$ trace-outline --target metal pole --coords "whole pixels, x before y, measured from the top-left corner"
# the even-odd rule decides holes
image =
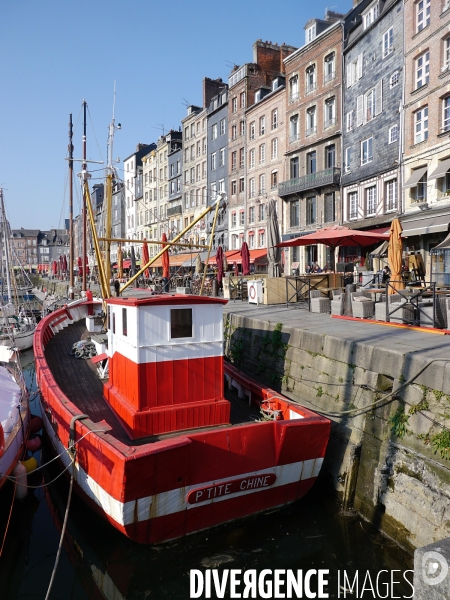
[[[212,245],[215,233],[215,230],[218,213],[220,206],[220,201],[222,200],[222,196],[218,200],[216,207],[210,238],[207,259],[205,265],[201,286],[199,294],[201,296],[203,293],[204,285],[206,277],[207,269],[209,261]]]
[[[86,272],[87,240],[87,225],[86,202],[86,198],[85,185],[83,185],[83,197],[82,220],[83,225],[82,238],[82,290],[86,291],[87,287]],[[85,100],[83,100],[84,118],[84,125],[82,143],[82,150],[83,156],[82,171],[86,172],[87,168],[86,157],[86,108],[87,104]],[[82,183],[85,184],[86,180]]]
[[[72,114],[70,114],[69,129],[69,147],[68,145],[69,153],[69,286],[70,292],[69,296],[72,301],[74,298],[74,276],[73,272],[74,256],[73,222],[73,151],[74,147],[72,142],[73,140],[73,135]]]

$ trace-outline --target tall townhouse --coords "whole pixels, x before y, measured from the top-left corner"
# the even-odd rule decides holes
[[[183,187],[184,206],[183,210],[184,228],[193,221],[206,207],[211,201],[213,191],[207,188],[208,176],[208,160],[213,161],[213,157],[208,155],[207,109],[213,97],[226,87],[220,78],[215,80],[205,77],[202,86],[203,97],[201,107],[191,105],[187,109],[187,116],[182,120],[183,134],[183,168],[184,172]],[[202,220],[195,225],[184,238],[191,243],[205,243],[207,234],[206,220]]]
[[[207,109],[207,150],[208,154],[207,167],[207,187],[209,191],[207,202],[209,206],[215,199],[218,192],[226,193],[228,189],[228,85],[223,83],[219,93],[212,98]],[[214,250],[220,245],[224,250],[228,250],[228,214],[226,205],[219,210],[213,243]],[[213,210],[206,219],[208,235],[210,233],[214,216]]]
[[[182,120],[183,134],[183,181],[182,186],[184,203],[183,204],[183,228],[187,227],[194,219],[194,214],[207,204],[207,128],[206,111],[197,106],[192,105],[187,108],[187,116]],[[195,231],[191,228],[183,240],[188,243],[195,243],[199,230],[197,226]]]
[[[230,249],[239,249],[244,241],[246,223],[245,216],[247,211],[248,199],[246,184],[248,177],[248,171],[246,157],[247,153],[246,124],[246,110],[255,103],[255,92],[265,86],[271,87],[273,80],[284,73],[283,59],[297,49],[291,46],[274,44],[257,40],[253,46],[253,63],[247,63],[240,67],[236,65],[228,79],[228,129],[229,133],[228,150],[228,171],[229,231]]]
[[[169,190],[167,216],[169,223],[169,229],[170,235],[168,239],[171,239],[182,230],[182,132],[171,130],[166,136],[166,140],[168,147],[168,180]]]
[[[115,180],[113,183],[112,198],[112,213],[111,217],[112,235],[113,239],[123,239],[125,236],[125,203],[124,182]],[[112,242],[110,247],[111,263],[117,262],[117,254],[118,242]]]
[[[305,45],[285,59],[286,79],[285,110],[283,117],[287,133],[284,149],[286,154],[285,179],[279,185],[278,192],[284,203],[285,232],[283,236],[284,241],[310,233],[325,225],[331,225],[339,220],[340,192],[341,113],[342,75],[342,15],[328,11],[324,20],[312,19],[305,24]],[[330,262],[329,249],[321,244],[302,247],[292,247],[285,256],[288,269],[297,268],[304,272],[306,265],[318,262],[321,267]]]
[[[388,227],[391,221],[401,210],[399,199],[399,187],[401,136],[401,125],[400,121],[404,72],[403,67],[403,3],[399,0],[363,0],[346,15],[344,33],[344,63],[345,67],[344,104],[343,160],[344,170],[342,177],[343,209],[343,221],[348,227],[360,229],[373,229],[381,226]],[[359,260],[362,266],[365,261],[366,249],[349,247],[340,249],[342,261]]]
[[[158,174],[157,153],[155,148],[143,157],[143,182],[144,202],[146,198],[148,202],[148,210],[147,233],[146,237],[148,241],[160,239],[158,233],[158,223],[159,219],[158,214]],[[152,257],[156,252],[156,246],[149,244],[149,253]]]
[[[279,225],[283,229],[283,218],[282,201],[278,194],[278,187],[280,180],[284,178],[284,151],[286,144],[286,129],[281,125],[285,111],[285,76],[279,75],[272,80],[268,86],[264,86],[255,91],[255,103],[246,110],[247,164],[247,189],[246,232],[245,238],[250,249],[267,248],[267,216],[268,202],[271,198],[276,200]],[[234,188],[238,184],[235,180]]]
[[[442,257],[431,273],[431,263],[430,250],[446,237],[450,220],[450,10],[449,0],[404,0],[405,33],[405,99],[404,126],[405,130],[403,187],[405,215],[402,219],[403,235],[406,239],[406,248],[410,251],[420,251],[425,261],[426,279],[440,280],[445,272],[450,272],[450,257],[447,250],[446,265]]]
[[[37,242],[40,231],[22,228],[18,230],[12,230],[12,235],[11,244],[14,264],[19,263],[26,269],[30,271],[32,270],[36,271],[38,268],[38,261]]]
[[[168,145],[165,134],[158,139],[156,147],[156,154],[157,170],[156,183],[158,192],[157,195],[158,233],[160,240],[164,232],[168,238],[171,234],[169,226],[169,220],[167,215],[167,211],[169,207],[168,201],[169,197],[168,190],[169,190],[168,179]]]
[[[156,147],[155,144],[148,145],[146,144],[138,144],[135,152],[124,160],[124,173],[125,203],[125,225],[126,237],[130,240],[137,239],[137,233],[141,231],[140,218],[140,213],[142,198],[142,181],[143,167],[142,158],[149,153],[152,149]],[[131,249],[132,242],[127,242],[127,250]]]

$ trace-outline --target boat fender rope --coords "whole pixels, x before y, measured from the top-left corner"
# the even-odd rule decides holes
[[[68,450],[73,454],[75,454],[75,425],[76,421],[88,418],[90,417],[86,414],[79,414],[81,415],[76,415],[71,419],[70,424],[70,429],[68,446]]]

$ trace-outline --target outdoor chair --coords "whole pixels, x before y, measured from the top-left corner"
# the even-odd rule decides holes
[[[352,292],[351,295],[351,299],[352,313],[353,317],[362,318],[372,318],[374,313],[374,302],[363,293],[361,292]]]
[[[395,311],[390,317],[390,322],[394,323],[409,324],[414,324],[414,307],[412,304],[408,304],[403,300],[399,301],[393,302],[390,303],[389,312]]]
[[[320,290],[312,290],[310,293],[310,311],[314,313],[330,313],[331,308],[330,304],[330,299],[324,296]]]
[[[420,313],[419,314],[420,324],[423,326],[439,328],[448,328],[448,302],[450,298],[443,296],[436,296],[435,305],[435,320],[433,323],[433,300],[419,302]]]
[[[331,314],[340,316],[344,314],[344,299],[345,293],[340,290],[332,290],[332,294],[331,307]]]
[[[375,314],[374,319],[378,321],[386,321],[386,294],[381,294],[380,301],[375,303]],[[392,309],[391,304],[394,302],[402,302],[402,296],[399,294],[388,295],[389,309],[389,313]]]

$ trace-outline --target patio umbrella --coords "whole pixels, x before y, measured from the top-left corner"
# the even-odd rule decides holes
[[[131,247],[130,256],[130,265],[129,276],[131,277],[135,275],[136,271],[136,260],[134,246]]]
[[[149,261],[149,254],[148,245],[146,240],[144,237],[142,253],[143,263],[144,265],[148,263]],[[150,275],[148,267],[144,272],[144,276],[148,279]]]
[[[226,259],[226,255],[224,252],[223,261],[223,268],[224,272],[227,272],[229,267],[228,266],[227,257]]]
[[[242,244],[241,251],[240,250],[242,261],[242,272],[244,276],[250,274],[250,256],[248,246],[245,240]]]
[[[280,273],[280,269],[279,265],[281,258],[281,249],[277,245],[281,241],[276,210],[276,202],[272,198],[269,202],[268,212],[267,233],[267,238],[268,258],[269,262],[268,269],[268,277],[279,277]]]
[[[117,254],[117,267],[118,271],[117,275],[119,279],[123,278],[123,256],[122,249],[121,245],[118,245]]]
[[[217,280],[219,288],[222,286],[223,272],[223,250],[221,246],[219,245],[217,249],[215,259],[216,257],[216,262],[218,270],[217,275]]]
[[[389,294],[395,294],[397,289],[404,289],[404,284],[401,276],[402,266],[402,259],[403,249],[401,236],[402,228],[398,219],[393,219],[391,223],[388,251],[388,257],[389,267],[391,271],[391,281],[394,285],[394,287],[389,287]]]
[[[201,258],[200,254],[198,254],[196,259],[195,272],[197,274],[201,274],[203,271],[203,267]]]
[[[163,243],[161,248],[167,248],[165,252],[162,255],[163,278],[169,279],[170,275],[170,271],[168,248],[164,242],[167,242],[167,238],[166,233],[163,233],[161,238]]]
[[[237,277],[239,274],[238,266],[236,260],[233,264],[233,268],[235,276]]]

